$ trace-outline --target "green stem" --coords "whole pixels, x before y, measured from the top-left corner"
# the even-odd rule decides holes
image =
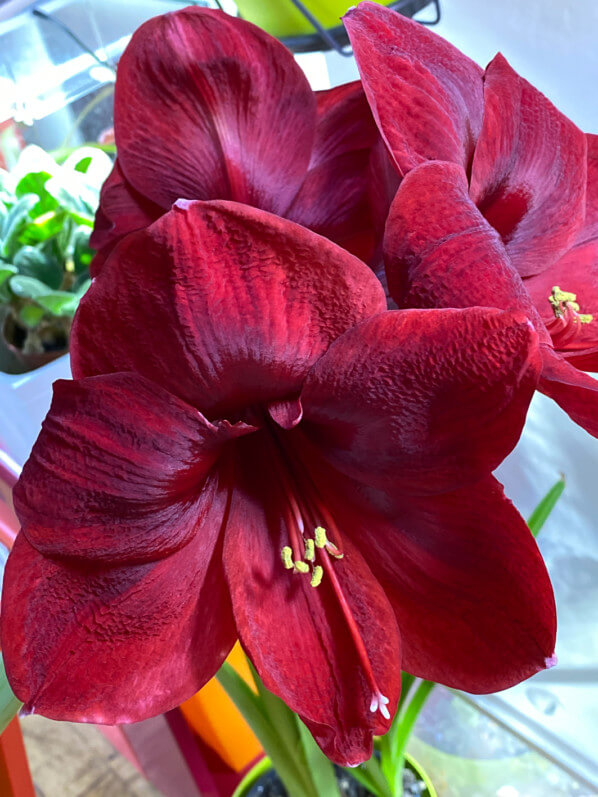
[[[2,733],[17,714],[23,705],[16,697],[12,691],[7,679],[3,660],[0,654],[0,733]]]
[[[412,696],[404,706],[404,711],[397,725],[398,729],[393,742],[392,759],[394,763],[394,781],[390,786],[394,797],[402,797],[403,791],[402,787],[403,783],[404,756],[407,744],[419,715],[428,697],[435,685],[433,682],[423,680],[419,683]]]

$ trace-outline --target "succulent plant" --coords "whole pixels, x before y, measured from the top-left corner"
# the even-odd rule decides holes
[[[89,245],[100,188],[112,165],[109,156],[97,147],[85,146],[72,151],[61,165],[40,147],[30,146],[23,151],[13,172],[0,171],[0,304],[4,317],[2,329],[5,344],[31,368],[67,350],[71,322],[79,301],[89,285],[89,265],[94,254]]]

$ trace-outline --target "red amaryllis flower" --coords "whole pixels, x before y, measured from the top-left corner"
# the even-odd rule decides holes
[[[109,249],[126,233],[146,226],[169,209],[177,199],[231,199],[283,215],[330,238],[365,259],[369,259],[381,234],[388,207],[374,183],[369,161],[375,161],[378,170],[386,167],[387,157],[359,81],[315,94],[289,51],[275,39],[253,25],[215,10],[189,8],[150,19],[134,34],[119,63],[114,109],[117,162],[103,189],[91,246],[101,251],[92,268],[96,274]]]
[[[385,293],[369,268],[341,248],[300,226],[257,209],[226,202],[182,202],[146,230],[130,234],[113,251],[83,301],[75,321],[73,351],[74,382],[57,382],[52,407],[14,494],[22,529],[6,566],[1,640],[10,684],[27,708],[54,718],[111,723],[135,721],[169,709],[194,693],[214,674],[238,636],[265,684],[304,719],[324,751],[335,761],[354,764],[370,756],[372,734],[386,732],[399,695],[400,668],[474,692],[494,691],[519,681],[550,664],[556,632],[552,590],[534,539],[490,473],[516,442],[538,375],[537,335],[525,317],[492,309],[385,311]]]
[[[387,222],[385,261],[390,292],[399,307],[462,307],[476,305],[521,309],[536,325],[543,343],[544,363],[539,389],[551,397],[577,422],[598,437],[598,382],[580,370],[598,370],[598,322],[592,319],[598,308],[598,137],[585,135],[538,91],[518,75],[499,54],[484,71],[446,41],[397,14],[372,3],[363,3],[345,18],[370,104],[399,173],[406,175]]]

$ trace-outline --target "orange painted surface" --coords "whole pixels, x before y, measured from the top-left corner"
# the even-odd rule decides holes
[[[261,753],[261,747],[257,739],[237,709],[218,682],[214,678],[197,694],[181,705],[181,709],[191,728],[235,771],[240,772]],[[226,661],[253,687],[251,676],[245,657],[238,642]]]
[[[0,796],[5,797],[35,797],[35,792],[27,760],[25,749],[18,719],[15,717],[0,737]]]

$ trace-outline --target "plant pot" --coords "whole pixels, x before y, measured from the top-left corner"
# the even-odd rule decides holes
[[[314,26],[294,4],[291,0],[235,0],[240,14],[245,19],[255,24],[277,38],[283,39],[288,46],[297,51],[303,51],[315,49],[330,49],[315,32]],[[305,7],[325,29],[330,31],[337,42],[342,46],[348,41],[340,19],[354,3],[354,0],[302,0]],[[413,0],[405,6],[401,2],[401,12],[408,16],[412,16],[432,0]],[[388,6],[398,5],[397,0],[374,0],[381,5]]]
[[[68,329],[59,329],[60,336],[47,344],[42,350],[28,352],[23,349],[22,345],[27,333],[26,329],[17,323],[12,313],[8,312],[5,316],[2,325],[1,332],[4,346],[12,355],[17,367],[11,367],[10,370],[22,373],[32,371],[64,355],[68,350]]]
[[[6,452],[19,465],[23,465],[40,430],[41,423],[49,408],[52,394],[52,383],[57,379],[70,377],[70,361],[67,354],[30,372],[21,374],[0,373],[0,449]]]
[[[269,758],[264,757],[248,772],[238,785],[231,797],[247,797],[251,788],[256,785],[267,774],[273,769]],[[437,797],[437,793],[427,774],[420,764],[416,761],[407,753],[405,756],[405,765],[413,771],[421,781],[423,781],[426,787],[424,791],[420,793],[421,797]]]

